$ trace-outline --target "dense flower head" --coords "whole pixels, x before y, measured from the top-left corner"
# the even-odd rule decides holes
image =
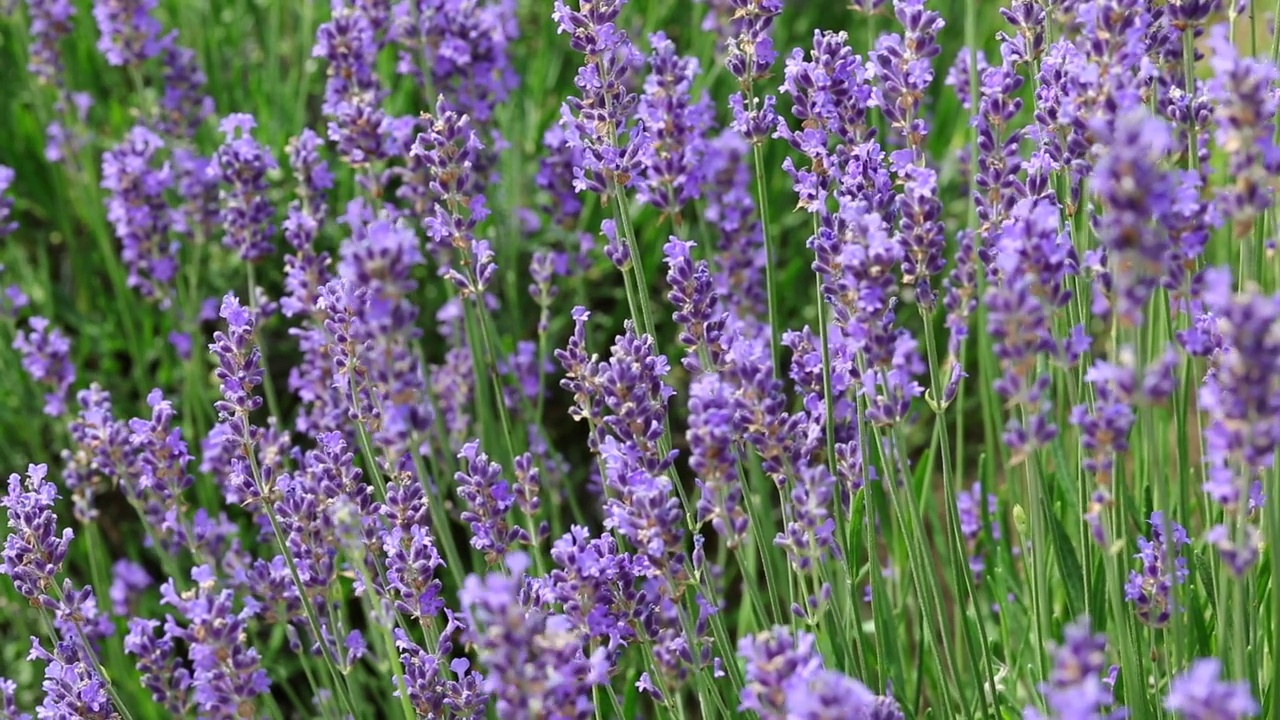
[[[714,109],[705,96],[699,100],[693,99],[691,85],[701,71],[696,58],[678,56],[675,45],[664,33],[656,33],[649,38],[652,51],[647,61],[651,69],[644,82],[644,91],[637,104],[636,115],[649,131],[649,146],[643,160],[645,168],[644,177],[638,181],[638,198],[665,214],[677,215],[685,205],[698,198],[702,188],[700,177],[704,138],[714,121]]]
[[[40,83],[50,85],[61,85],[64,71],[60,48],[61,40],[72,32],[72,20],[76,13],[75,3],[70,0],[36,0],[26,3],[29,20],[29,49],[28,70]]]
[[[89,720],[116,720],[121,717],[110,696],[107,681],[87,658],[81,646],[75,642],[61,641],[55,643],[52,651],[44,649],[37,638],[32,638],[32,645],[27,661],[38,660],[46,663],[41,688],[44,694],[40,704],[36,709],[36,717],[69,720],[73,718]]]
[[[51,417],[59,417],[66,412],[66,394],[75,380],[75,367],[70,357],[71,347],[70,340],[60,328],[52,326],[47,318],[36,316],[27,320],[27,329],[18,331],[13,341],[13,348],[20,353],[22,366],[32,380],[49,391],[44,395],[43,413]]]
[[[158,388],[148,393],[147,402],[151,409],[150,418],[134,418],[128,422],[130,444],[137,457],[138,476],[121,479],[121,486],[128,497],[138,503],[152,531],[161,538],[167,552],[186,544],[189,540],[181,496],[195,482],[188,468],[193,459],[178,423],[176,410]]]
[[[159,0],[94,0],[93,15],[99,30],[98,48],[111,66],[136,66],[159,54],[165,44],[160,35],[163,26],[153,15]]]
[[[124,650],[128,654],[135,657],[142,684],[157,702],[162,704],[166,710],[176,715],[183,715],[191,712],[191,672],[184,658],[179,656],[176,638],[165,629],[157,635],[162,626],[161,621],[134,616],[128,623],[128,631],[124,639]]]
[[[1091,631],[1086,620],[1080,620],[1064,628],[1064,639],[1053,652],[1053,664],[1048,680],[1041,688],[1049,715],[1045,716],[1030,707],[1025,716],[1031,719],[1054,720],[1088,717],[1102,719],[1122,717],[1108,712],[1113,700],[1110,684],[1104,681],[1103,673],[1106,668],[1106,638]]]
[[[1210,29],[1208,39],[1208,58],[1214,74],[1206,89],[1214,114],[1214,140],[1227,155],[1231,182],[1221,190],[1228,214],[1242,220],[1248,220],[1274,205],[1271,177],[1280,169],[1280,148],[1274,142],[1276,112],[1279,103],[1274,90],[1280,71],[1268,60],[1243,56],[1229,35],[1227,26],[1217,25]]]
[[[192,49],[179,45],[171,35],[164,44],[162,55],[164,84],[158,103],[156,128],[161,134],[176,138],[191,139],[207,118],[213,115],[215,110],[213,100],[205,91],[208,78],[197,62],[196,53]]]
[[[630,74],[644,61],[626,31],[618,26],[618,17],[626,0],[608,0],[604,2],[578,2],[579,9],[574,10],[562,0],[556,0],[553,13],[558,33],[568,34],[571,49],[586,55],[587,63],[579,69],[574,82],[582,96],[568,98],[561,107],[559,124],[569,147],[581,152],[581,162],[573,167],[574,187],[577,192],[589,191],[604,194],[634,184],[643,167],[643,157],[649,143],[643,123],[631,124],[639,96],[630,88]]]
[[[68,527],[58,534],[58,520],[53,507],[58,496],[55,485],[47,479],[48,468],[44,465],[30,465],[24,478],[15,473],[9,476],[7,493],[0,503],[5,508],[9,533],[5,541],[3,552],[3,573],[9,577],[20,594],[34,602],[53,603],[48,592],[57,585],[56,577],[60,572],[75,532]]]
[[[214,583],[212,569],[208,565],[195,568],[191,576],[197,587],[185,593],[178,592],[172,578],[161,588],[162,601],[186,618],[185,626],[169,616],[163,628],[166,636],[185,642],[191,675],[191,695],[194,706],[203,713],[222,716],[252,714],[256,697],[270,691],[270,681],[257,650],[246,643],[247,622],[255,615],[249,607],[236,611],[235,594],[229,589],[217,589]]]
[[[8,194],[12,187],[16,176],[15,170],[7,166],[0,165],[0,239],[13,233],[18,227],[17,223],[12,218],[14,200]]]
[[[925,121],[919,115],[922,98],[934,78],[933,61],[942,50],[937,41],[937,34],[945,24],[940,14],[925,8],[925,0],[894,0],[894,11],[904,30],[903,34],[885,34],[878,39],[870,58],[876,69],[876,84],[873,101],[908,147],[918,148],[928,131]]]
[[[1237,720],[1257,716],[1261,708],[1253,697],[1248,681],[1230,681],[1222,678],[1222,663],[1216,658],[1201,658],[1194,661],[1189,669],[1172,680],[1164,701],[1164,707],[1182,720]]]
[[[1178,610],[1171,598],[1174,585],[1185,583],[1190,573],[1186,558],[1181,556],[1181,546],[1191,544],[1185,528],[1175,522],[1167,524],[1163,512],[1152,512],[1149,522],[1151,526],[1151,538],[1138,537],[1138,552],[1134,557],[1141,561],[1141,571],[1131,571],[1125,587],[1126,598],[1135,604],[1139,618],[1146,624],[1158,627],[1167,623],[1172,613]]]
[[[224,245],[237,252],[240,258],[247,262],[257,262],[272,253],[272,239],[276,229],[273,223],[274,208],[268,196],[269,186],[267,173],[277,168],[276,161],[268,149],[253,138],[251,134],[257,123],[251,115],[239,113],[224,117],[218,126],[226,139],[214,155],[208,169],[209,176],[218,178],[223,185],[219,193]]]
[[[583,634],[564,616],[526,607],[522,600],[522,576],[529,560],[523,554],[514,554],[506,560],[511,574],[492,573],[483,577],[469,576],[459,593],[468,640],[476,648],[478,661],[485,669],[483,688],[494,696],[494,704],[498,714],[513,718],[553,717],[575,719],[592,717],[594,710],[592,688],[608,681],[609,668],[603,648],[591,651],[585,646]]]
[[[407,16],[397,17],[393,30],[399,47],[396,72],[412,76],[426,88],[447,92],[462,110],[482,123],[489,123],[496,109],[518,85],[518,77],[510,56],[511,45],[518,39],[519,30],[514,0],[411,0]]]
[[[248,439],[249,427],[248,415],[262,406],[264,400],[255,394],[255,388],[263,382],[264,375],[260,352],[255,342],[256,321],[251,310],[242,305],[234,294],[228,293],[223,299],[219,314],[226,323],[227,331],[216,331],[209,349],[220,365],[214,372],[220,381],[223,399],[214,404],[222,421],[231,422],[231,431],[239,438]]]
[[[696,507],[698,523],[709,522],[716,531],[726,539],[728,547],[735,548],[748,531],[749,518],[743,506],[743,490],[737,464],[739,452],[733,430],[734,417],[739,410],[732,386],[716,375],[707,375],[695,381],[690,391],[688,440],[690,448],[690,468],[695,474],[700,492]]]
[[[129,271],[127,283],[145,297],[158,302],[164,307],[171,301],[179,266],[179,242],[175,236],[184,223],[180,215],[171,208],[167,195],[174,189],[175,181],[170,164],[162,160],[160,154],[165,145],[164,140],[145,126],[140,125],[133,127],[117,147],[102,153],[102,186],[109,194],[106,199],[107,216],[121,244],[121,257]]]
[[[1137,324],[1153,291],[1163,277],[1171,250],[1168,236],[1158,223],[1172,208],[1175,188],[1173,176],[1159,165],[1173,147],[1173,136],[1167,123],[1140,110],[1135,110],[1118,117],[1109,134],[1108,150],[1097,160],[1090,182],[1105,208],[1096,221],[1097,234],[1107,255],[1113,310],[1123,322]]]
[[[516,496],[510,483],[502,477],[502,467],[480,450],[478,441],[472,441],[463,446],[458,456],[461,468],[455,475],[459,497],[465,502],[468,509],[462,513],[461,519],[470,524],[472,532],[471,545],[484,553],[491,564],[504,557],[513,545],[531,542],[527,531],[513,524],[508,519],[516,502]]]
[[[738,653],[745,663],[745,683],[741,692],[739,709],[755,712],[762,720],[816,720],[830,718],[851,718],[873,720],[899,720],[905,716],[892,697],[879,697],[861,683],[838,672],[824,668],[814,635],[781,627],[742,637],[738,644]]]
[[[775,20],[782,12],[783,4],[781,0],[729,0],[729,5],[733,8],[734,36],[727,41],[725,64],[731,72],[742,84],[749,84],[766,77],[777,56],[772,37],[770,33]]]

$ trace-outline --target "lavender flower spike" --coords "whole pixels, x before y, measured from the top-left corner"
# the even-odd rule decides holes
[[[8,166],[0,165],[0,240],[12,234],[18,227],[17,223],[11,219],[13,207],[13,199],[4,195],[12,187],[15,177],[15,171]]]
[[[221,209],[220,218],[224,229],[223,244],[239,254],[240,259],[250,263],[261,260],[272,252],[271,239],[275,232],[273,223],[274,207],[267,195],[269,188],[267,173],[277,168],[277,163],[266,147],[252,138],[251,133],[257,123],[251,115],[239,113],[226,116],[218,125],[225,139],[214,155],[208,169],[209,176],[217,179],[224,185],[219,194]]]
[[[75,532],[68,527],[59,535],[57,529],[58,521],[53,509],[57,496],[56,486],[47,479],[47,465],[29,465],[25,481],[17,474],[10,475],[7,494],[0,502],[6,511],[7,525],[10,531],[0,555],[0,572],[9,577],[20,594],[33,602],[50,606],[56,604],[47,592],[56,585],[55,577],[60,571]]]
[[[93,14],[99,30],[98,49],[112,66],[136,66],[159,54],[166,42],[159,37],[163,25],[152,15],[158,4],[158,0],[94,0]]]
[[[1221,662],[1216,658],[1203,658],[1195,661],[1190,669],[1172,680],[1163,707],[1173,712],[1175,717],[1185,720],[1236,720],[1257,716],[1261,709],[1252,695],[1248,681],[1233,682],[1221,679]]]
[[[75,368],[70,359],[70,341],[59,328],[51,328],[49,319],[37,316],[28,321],[28,331],[18,331],[12,345],[22,356],[22,367],[35,382],[51,389],[45,394],[43,412],[50,417],[59,417],[66,412],[66,394],[75,380]]]

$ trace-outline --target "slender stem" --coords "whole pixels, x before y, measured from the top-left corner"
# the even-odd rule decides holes
[[[263,375],[263,389],[270,415],[277,420],[283,420],[271,373],[269,366],[265,343],[259,343],[259,352]],[[258,318],[259,307],[258,302],[255,263],[246,263],[247,270],[248,296],[249,306],[260,323],[263,318]]]
[[[775,276],[776,253],[775,244],[770,228],[770,215],[764,169],[763,148],[758,144],[753,144],[752,149],[758,210],[765,253],[765,275],[767,308],[770,331],[770,345],[775,378],[783,376],[782,367],[781,320],[778,307],[777,294],[777,284]]]
[[[340,669],[341,664],[326,640],[311,598],[299,573],[293,554],[289,549],[282,529],[268,498],[268,494],[251,440],[247,436],[241,439],[251,470],[254,482],[262,501],[264,513],[268,519],[279,551],[284,558],[292,579],[295,585],[310,628],[321,650],[322,657],[334,683],[333,692],[339,696],[349,712],[358,717],[358,713]]]

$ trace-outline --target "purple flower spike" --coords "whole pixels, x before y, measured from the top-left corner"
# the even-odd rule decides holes
[[[165,42],[159,37],[163,25],[152,15],[158,4],[158,0],[94,0],[93,14],[99,30],[98,49],[112,66],[137,66],[160,53]]]
[[[4,720],[32,720],[32,716],[26,713],[19,712],[15,696],[17,689],[16,683],[4,677],[0,677],[0,717]]]
[[[879,697],[858,681],[823,667],[821,657],[816,648],[816,639],[811,633],[793,631],[785,626],[740,638],[737,654],[745,661],[745,685],[742,690],[740,709],[754,712],[763,720],[817,720],[834,717],[880,720],[901,720],[904,716],[896,701],[889,697]]]
[[[508,519],[517,499],[509,482],[501,477],[502,467],[480,451],[478,440],[465,444],[458,455],[461,469],[455,474],[458,495],[467,505],[468,509],[462,513],[461,519],[470,524],[472,532],[471,545],[484,553],[489,563],[494,565],[514,545],[532,541],[526,530],[510,523]]]
[[[571,49],[586,56],[588,63],[579,69],[575,81],[582,97],[571,97],[562,104],[559,124],[569,147],[581,154],[581,162],[573,168],[575,191],[607,194],[632,185],[643,170],[642,158],[649,143],[643,123],[630,124],[638,97],[630,88],[630,74],[644,61],[627,34],[618,24],[618,17],[626,0],[588,1],[573,2],[580,9],[574,10],[563,0],[555,0],[553,14],[559,33],[568,34]]]
[[[13,204],[13,199],[6,194],[12,189],[15,178],[15,171],[9,167],[0,165],[0,240],[11,234],[17,229],[18,225],[12,218]]]
[[[124,639],[124,651],[135,658],[143,686],[151,693],[153,699],[176,717],[188,716],[191,712],[191,673],[184,660],[178,656],[175,638],[167,628],[157,638],[156,631],[162,627],[161,621],[137,617],[129,619],[127,634]]]
[[[248,622],[255,615],[251,608],[235,611],[235,594],[229,589],[216,589],[212,567],[206,565],[195,568],[191,574],[197,587],[189,594],[179,595],[171,578],[161,589],[162,601],[188,619],[185,627],[169,616],[164,625],[165,636],[186,642],[191,670],[192,701],[197,709],[211,716],[253,715],[254,698],[270,690],[270,678],[262,668],[259,653],[247,643]]]
[[[257,123],[251,115],[238,113],[226,116],[218,126],[226,139],[214,155],[208,169],[209,177],[218,179],[223,185],[219,193],[221,208],[220,219],[224,229],[223,244],[238,253],[240,258],[247,262],[257,262],[273,252],[272,238],[276,230],[273,224],[274,208],[268,195],[269,187],[267,173],[277,168],[276,161],[267,148],[250,136]]]
[[[260,353],[255,342],[255,320],[250,310],[242,305],[234,294],[228,293],[223,299],[219,315],[227,322],[227,330],[214,332],[213,343],[208,346],[220,366],[214,371],[220,382],[223,400],[214,403],[221,421],[229,423],[232,436],[238,440],[248,442],[250,429],[248,415],[262,406],[263,400],[253,392],[263,381],[263,371],[260,361]]]
[[[1221,678],[1222,666],[1218,658],[1202,658],[1195,661],[1187,671],[1172,680],[1163,706],[1181,720],[1239,720],[1258,716],[1262,709],[1253,697],[1248,681],[1228,681]]]
[[[1087,717],[1099,720],[1120,720],[1124,715],[1122,710],[1110,711],[1113,701],[1111,684],[1104,679],[1103,674],[1107,667],[1106,637],[1091,632],[1086,619],[1066,626],[1063,642],[1054,650],[1054,663],[1048,681],[1040,687],[1050,715],[1046,716],[1034,708],[1027,708],[1023,716],[1029,720],[1064,720]]]
[[[70,359],[71,344],[69,339],[58,327],[51,328],[48,319],[38,316],[30,318],[27,330],[18,332],[13,342],[13,348],[19,351],[23,368],[35,382],[51,390],[45,394],[43,412],[50,417],[61,417],[66,411],[66,394],[75,380],[75,368]]]
[[[169,164],[159,162],[158,156],[165,142],[145,126],[133,127],[119,145],[103,153],[101,186],[110,193],[106,199],[107,215],[121,244],[121,257],[129,271],[127,282],[146,298],[158,302],[164,309],[171,301],[178,270],[179,243],[173,236],[182,224],[180,215],[171,209],[166,196],[174,187],[174,177]]]
[[[29,34],[29,54],[28,69],[41,84],[58,86],[62,84],[64,73],[59,44],[72,31],[72,19],[76,13],[75,3],[70,0],[33,0],[25,4],[30,21]]]
[[[584,636],[565,615],[552,615],[538,609],[527,608],[521,598],[528,558],[518,553],[507,558],[510,575],[495,573],[483,577],[469,576],[458,594],[467,629],[465,637],[475,647],[478,661],[485,668],[483,688],[493,696],[498,715],[516,720],[550,717],[584,720],[593,716],[593,687],[608,682],[611,669],[603,647],[589,652]]]
[[[74,533],[70,528],[64,529],[60,535],[57,530],[58,521],[53,509],[57,496],[56,486],[47,479],[47,465],[29,465],[25,480],[17,474],[10,474],[7,493],[0,503],[6,509],[7,525],[10,532],[5,541],[0,571],[11,579],[20,595],[51,608],[56,604],[48,592],[56,583],[56,575],[60,572]]]
[[[645,79],[644,90],[637,107],[637,115],[649,131],[650,146],[644,156],[645,174],[639,181],[638,199],[651,205],[664,215],[677,215],[685,205],[698,197],[701,189],[700,174],[706,134],[714,121],[714,109],[705,95],[696,102],[691,96],[691,85],[701,71],[696,58],[678,56],[673,42],[662,33],[655,33],[650,39],[652,53],[649,59],[651,74]]]
[[[1133,556],[1141,561],[1142,569],[1138,571],[1131,571],[1125,586],[1126,599],[1135,603],[1138,616],[1145,623],[1154,627],[1160,627],[1166,624],[1173,612],[1180,610],[1172,605],[1172,589],[1174,585],[1184,583],[1189,575],[1186,558],[1180,556],[1181,546],[1190,544],[1190,540],[1184,528],[1175,522],[1168,527],[1163,514],[1157,511],[1152,513],[1149,523],[1152,529],[1151,539],[1138,538],[1139,553]],[[1174,554],[1171,559],[1168,554],[1170,550]]]

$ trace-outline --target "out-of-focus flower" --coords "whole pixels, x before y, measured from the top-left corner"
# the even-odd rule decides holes
[[[1190,669],[1172,679],[1163,706],[1181,720],[1239,720],[1257,716],[1262,709],[1253,697],[1248,681],[1229,681],[1221,678],[1222,666],[1218,658],[1203,658],[1195,660]]]
[[[27,330],[17,332],[12,347],[21,354],[22,367],[36,383],[49,389],[44,398],[43,412],[50,417],[61,417],[66,411],[66,394],[75,380],[76,373],[70,357],[71,345],[70,340],[59,328],[53,327],[47,318],[37,316],[28,319]]]

